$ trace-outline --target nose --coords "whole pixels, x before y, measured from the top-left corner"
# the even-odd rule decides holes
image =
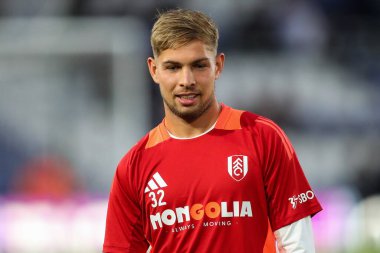
[[[180,83],[181,86],[191,86],[195,84],[195,79],[194,74],[191,68],[183,68],[181,72]]]

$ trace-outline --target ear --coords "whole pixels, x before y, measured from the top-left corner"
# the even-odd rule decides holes
[[[225,57],[224,53],[218,53],[220,54],[216,55],[215,64],[216,64],[215,73],[215,79],[218,79],[223,70],[224,66]]]
[[[154,82],[158,84],[157,69],[156,61],[153,57],[149,57],[147,60],[147,63],[150,74]]]

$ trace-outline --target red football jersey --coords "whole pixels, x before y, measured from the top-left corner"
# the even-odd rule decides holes
[[[189,139],[178,139],[170,137],[163,122],[152,130],[129,151],[119,164],[114,179],[109,200],[104,247],[104,252],[129,252],[134,253],[145,252],[151,244],[151,253],[195,252],[199,253],[226,252],[276,252],[273,231],[320,211],[321,207],[302,170],[292,146],[283,131],[273,122],[261,116],[222,105],[222,110],[214,128],[201,136]]]

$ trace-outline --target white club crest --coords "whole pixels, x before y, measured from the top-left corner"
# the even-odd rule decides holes
[[[229,174],[234,180],[239,181],[243,179],[246,175],[248,171],[248,157],[244,155],[234,155],[228,157],[228,172]]]

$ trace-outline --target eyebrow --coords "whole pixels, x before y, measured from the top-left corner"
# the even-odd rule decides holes
[[[177,64],[181,65],[181,63],[176,61],[170,60],[165,61],[163,62],[164,66],[166,64]],[[206,60],[209,61],[209,58],[205,57],[203,58],[201,58],[196,60],[192,62],[191,63],[191,64],[195,64]]]

